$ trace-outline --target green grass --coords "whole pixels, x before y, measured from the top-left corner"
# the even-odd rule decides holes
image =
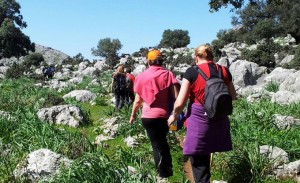
[[[300,139],[300,132],[299,128],[295,128],[288,130],[279,130],[273,122],[273,114],[291,115],[296,117],[300,114],[293,111],[300,110],[300,104],[291,105],[290,107],[282,106],[278,104],[274,104],[269,101],[265,100],[255,103],[249,103],[244,99],[236,101],[234,105],[235,107],[233,115],[231,117],[231,131],[234,149],[234,150],[228,153],[220,154],[216,156],[215,166],[216,172],[215,176],[220,179],[224,178],[230,182],[262,182],[266,181],[281,182],[280,180],[271,179],[267,176],[271,173],[271,163],[264,157],[259,155],[259,146],[266,145],[276,146],[286,151],[289,155],[290,161],[299,160],[300,156],[299,152],[300,148],[298,140],[294,139]],[[221,171],[225,168],[228,171]],[[292,180],[285,180],[282,182],[290,181]],[[217,172],[222,172],[221,174]]]
[[[270,82],[270,84],[269,82],[265,88],[267,91],[271,92],[275,92],[275,94],[278,90],[279,92],[279,84],[275,82]]]
[[[153,182],[156,175],[152,153],[152,149],[148,138],[142,138],[138,140],[140,144],[137,148],[131,149],[125,145],[124,138],[141,134],[146,136],[145,130],[142,126],[140,116],[133,125],[128,124],[131,108],[125,107],[117,113],[113,107],[108,105],[107,87],[89,85],[91,78],[84,78],[83,82],[77,86],[71,86],[65,89],[60,94],[58,91],[34,86],[34,80],[26,78],[21,78],[16,80],[0,80],[0,110],[9,112],[13,117],[9,119],[0,117],[0,182],[24,182],[24,179],[16,180],[12,177],[12,173],[18,163],[25,158],[28,153],[41,148],[46,148],[70,158],[74,161],[71,168],[62,170],[62,173],[51,181],[56,182]],[[270,162],[258,153],[260,145],[270,145],[280,147],[288,153],[290,161],[300,160],[300,127],[286,130],[279,130],[274,123],[273,115],[278,114],[291,116],[300,119],[300,104],[284,105],[275,104],[266,99],[253,103],[248,103],[244,98],[234,102],[234,113],[230,116],[231,126],[231,132],[234,150],[226,153],[215,153],[212,169],[212,179],[217,180],[226,180],[230,182],[276,182],[285,183],[294,182],[290,180],[277,180],[268,176],[270,172]],[[87,123],[79,128],[73,128],[60,125],[53,125],[40,121],[35,114],[41,108],[61,104],[70,104],[78,106],[84,113],[87,119]],[[170,178],[170,182],[187,182],[184,173],[183,166],[185,159],[174,135],[170,133],[168,137],[172,155],[174,175]],[[99,127],[104,124],[103,119],[120,116],[117,122],[120,126],[116,138],[105,142],[98,146],[93,144],[95,137],[104,131]],[[88,103],[79,103],[73,99],[61,100],[63,95],[75,89],[88,89],[99,95],[99,101],[93,106]],[[129,165],[137,168],[137,174],[132,175],[126,170]],[[109,73],[102,75],[101,83],[105,83],[110,78]],[[180,135],[185,136],[185,130],[179,130]],[[272,90],[277,89],[272,85]]]

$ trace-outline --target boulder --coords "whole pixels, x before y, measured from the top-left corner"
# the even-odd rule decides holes
[[[300,119],[297,119],[291,116],[283,116],[278,114],[274,114],[273,117],[274,117],[275,125],[280,129],[289,129],[294,126],[298,126],[299,128],[300,124]]]
[[[267,156],[269,160],[273,163],[273,168],[275,168],[288,162],[289,162],[288,155],[285,151],[280,148],[267,145],[264,145],[259,147],[260,151],[260,154],[265,155]]]
[[[38,110],[37,114],[39,119],[43,121],[46,121],[52,124],[60,124],[69,126],[74,127],[78,127],[82,122],[83,124],[84,119],[82,111],[77,106],[67,105],[58,105],[60,106],[55,106],[48,108],[43,108]]]
[[[19,163],[13,173],[14,177],[19,178],[23,177],[24,176],[26,177],[33,182],[37,182],[40,180],[47,180],[47,178],[50,178],[58,173],[59,173],[60,168],[64,167],[68,167],[71,165],[72,161],[66,158],[61,155],[51,151],[47,149],[40,149],[30,153],[23,161]]]
[[[235,62],[234,62],[231,64],[229,69],[233,77],[233,84],[244,87],[245,86],[252,85],[256,85],[257,83],[257,79],[267,72],[267,68],[265,67],[259,67],[258,64],[244,60],[239,60]]]
[[[296,70],[294,69],[285,69],[281,67],[276,67],[275,69],[264,78],[264,82],[267,83],[273,82],[279,84],[280,84],[287,78],[292,74],[296,72]]]
[[[282,104],[289,105],[287,104],[298,103],[300,102],[300,93],[295,93],[288,91],[282,91],[280,90],[278,91],[272,95],[271,102]]]
[[[296,72],[291,74],[280,84],[279,89],[280,90],[285,90],[295,93],[299,93],[300,89],[300,71],[298,71]]]
[[[75,98],[76,101],[81,102],[89,102],[95,99],[96,97],[97,96],[93,93],[87,90],[75,90],[63,96],[64,99],[69,97],[74,98]]]

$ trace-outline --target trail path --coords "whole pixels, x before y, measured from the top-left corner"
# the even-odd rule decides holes
[[[184,170],[186,178],[192,183],[194,179],[193,178],[192,169],[189,158],[188,160],[184,162]],[[176,132],[175,131],[175,135],[177,139],[177,140],[179,143],[182,149],[183,147],[183,138]]]

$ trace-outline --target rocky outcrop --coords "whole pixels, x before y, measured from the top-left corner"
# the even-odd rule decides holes
[[[114,137],[116,136],[119,125],[118,123],[117,125],[118,117],[112,117],[114,118],[106,119],[104,121],[105,124],[100,127],[102,128],[104,133],[110,137]]]
[[[278,179],[282,179],[291,178],[298,182],[299,182],[300,178],[299,174],[300,172],[300,160],[292,161],[294,162],[289,162],[288,153],[284,151],[284,150],[280,148],[267,145],[264,145],[259,147],[260,151],[260,154],[266,156],[271,163],[273,174],[269,176],[273,176]]]
[[[275,168],[288,162],[289,162],[288,154],[282,149],[280,148],[267,145],[262,145],[264,146],[260,146],[260,154],[265,155],[266,155],[271,162],[273,162],[273,163],[272,167]]]
[[[13,173],[14,177],[18,178],[25,177],[26,177],[33,182],[37,182],[41,180],[45,181],[55,175],[59,173],[60,168],[64,167],[68,167],[71,165],[72,161],[66,158],[61,155],[51,151],[47,149],[40,149],[30,153],[23,161],[19,163]]]
[[[53,64],[53,65],[57,64],[61,64],[64,62],[62,61],[66,59],[70,56],[58,50],[54,49],[50,47],[46,47],[41,45],[36,44],[35,47],[35,53],[39,53],[43,55],[45,61],[48,65]]]
[[[282,104],[286,104],[286,105],[295,103],[299,103],[300,101],[300,95],[299,93],[295,93],[287,91],[280,91],[282,90],[278,91],[272,96],[271,101],[272,102]]]
[[[274,119],[274,122],[276,126],[280,129],[290,129],[292,127],[299,127],[300,125],[300,119],[297,119],[291,116],[283,116],[279,114],[275,114],[273,115]]]
[[[96,97],[97,96],[93,93],[87,90],[75,90],[63,96],[63,98],[75,98],[76,101],[83,102],[89,102],[95,99]]]
[[[84,118],[83,114],[79,108],[75,106],[69,105],[58,105],[60,106],[55,106],[48,108],[43,108],[39,110],[38,109],[37,116],[38,116],[40,120],[50,122],[48,123],[55,124],[60,124],[69,126],[74,127],[79,127],[79,125],[83,123],[85,119]]]
[[[267,68],[265,67],[259,67],[258,64],[244,60],[239,60],[235,62],[234,62],[231,64],[229,69],[233,77],[233,84],[236,85],[244,87],[245,86],[252,85],[256,85],[257,83],[257,79],[262,76],[262,75],[267,73]]]
[[[125,137],[124,141],[128,147],[129,147],[133,148],[138,146],[139,144],[135,138],[130,136],[126,138]]]
[[[41,45],[35,44],[35,53],[39,53],[43,55],[45,62],[49,65],[53,64],[54,65],[58,64],[62,64],[63,60],[64,60],[70,56],[58,50],[54,49],[50,47],[46,47]],[[23,56],[19,58],[12,57],[10,58],[4,58],[0,60],[0,65],[9,66],[10,66],[14,63],[21,63],[23,62],[25,57]]]
[[[300,71],[298,71],[296,72],[288,75],[290,76],[288,77],[280,84],[279,89],[280,90],[284,90],[289,91],[295,93],[299,93],[300,89]]]
[[[296,72],[296,70],[294,69],[285,69],[281,67],[276,67],[275,69],[264,78],[264,82],[267,83],[273,82],[279,84],[280,84],[287,78],[292,74]]]

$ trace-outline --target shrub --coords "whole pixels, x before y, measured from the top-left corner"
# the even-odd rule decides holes
[[[274,54],[280,50],[280,45],[269,40],[266,40],[265,42],[257,46],[257,49],[253,50],[243,49],[241,55],[242,59],[245,59],[252,62],[256,63],[261,66],[265,66],[269,68],[274,68],[275,66],[275,59]]]
[[[289,45],[285,45],[284,47],[283,45],[278,53],[278,58],[276,59],[280,60],[284,59],[287,55],[295,55],[295,48],[293,46]]]
[[[174,65],[179,66],[177,65],[185,63],[189,65],[195,64],[194,63],[194,61],[191,55],[189,54],[185,55],[181,54],[175,59]]]
[[[65,58],[67,59],[64,59],[62,63],[65,65],[69,64],[73,66],[78,65],[80,62],[80,60],[77,60],[73,58],[69,57]]]
[[[214,55],[216,60],[218,60],[221,56],[222,53],[221,50],[225,45],[226,44],[223,40],[217,39],[216,39],[212,41],[211,46],[212,44],[213,53]]]
[[[144,47],[140,48],[140,50],[138,52],[134,52],[132,55],[132,56],[137,57],[146,57],[147,54],[149,50],[148,48],[142,48]]]
[[[295,57],[293,59],[291,63],[291,68],[294,68],[299,70],[300,68],[300,46],[298,45],[295,51]]]
[[[221,49],[227,44],[238,41],[237,40],[236,31],[232,30],[221,30],[217,33],[217,37],[218,39],[213,40],[211,44],[212,44],[213,52],[216,58],[214,59],[217,60],[220,58],[221,54]]]
[[[13,63],[13,65],[8,69],[6,73],[6,77],[12,79],[17,79],[21,77],[25,71],[25,68],[19,64],[15,63]]]
[[[57,94],[49,93],[48,93],[45,100],[44,105],[44,107],[49,107],[59,105],[64,104],[64,99],[58,95]]]
[[[274,56],[267,53],[263,51],[258,49],[254,50],[243,49],[241,54],[243,59],[256,63],[261,66],[272,67],[274,67],[275,63],[275,59]]]
[[[103,106],[108,106],[107,99],[103,96],[99,96],[101,97],[98,97],[95,99],[96,105]]]
[[[265,89],[270,92],[275,92],[279,91],[279,84],[275,82],[271,82],[267,84]]]
[[[30,68],[32,65],[37,67],[38,66],[44,61],[44,58],[42,54],[38,53],[33,53],[28,55],[27,55],[24,60],[23,64],[26,68]]]

